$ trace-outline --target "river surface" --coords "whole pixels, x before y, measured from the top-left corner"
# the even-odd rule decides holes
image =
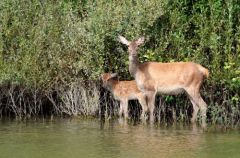
[[[219,130],[210,130],[207,132],[203,132],[201,128],[178,125],[168,127],[161,127],[139,124],[136,125],[123,123],[119,123],[118,120],[101,122],[99,120],[79,119],[58,119],[51,121],[47,120],[29,121],[0,121],[0,158],[156,158],[207,158],[240,158],[240,130],[229,130],[225,131]]]

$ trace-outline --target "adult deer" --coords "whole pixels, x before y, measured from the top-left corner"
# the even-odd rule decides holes
[[[138,88],[146,95],[148,107],[150,111],[150,121],[153,122],[154,118],[153,114],[154,110],[155,96],[157,92],[164,94],[178,94],[185,91],[188,95],[191,102],[193,106],[193,112],[191,122],[194,123],[196,119],[199,108],[200,108],[202,119],[202,126],[205,127],[206,125],[206,115],[207,105],[202,98],[199,91],[204,78],[207,78],[209,75],[209,71],[205,68],[198,64],[191,62],[175,62],[169,63],[151,62],[139,63],[138,58],[138,54],[137,52],[138,46],[144,43],[144,36],[134,41],[128,41],[124,36],[119,36],[119,41],[124,44],[128,46],[129,58],[129,70],[130,74],[134,77],[137,83]]]
[[[107,88],[113,95],[115,99],[120,101],[120,108],[119,112],[120,118],[124,113],[124,119],[128,118],[128,101],[131,100],[138,100],[141,105],[142,109],[141,119],[144,119],[145,114],[148,109],[147,108],[146,98],[144,94],[139,90],[135,81],[134,80],[128,81],[119,81],[113,78],[117,77],[117,73],[105,73],[103,74],[102,75],[103,87]]]

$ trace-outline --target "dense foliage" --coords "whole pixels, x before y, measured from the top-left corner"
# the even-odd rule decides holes
[[[147,40],[140,50],[140,60],[165,62],[180,61],[193,61],[201,64],[210,70],[210,77],[205,84],[203,93],[209,105],[209,116],[218,115],[218,119],[226,121],[229,117],[236,121],[240,116],[239,104],[240,100],[240,2],[236,0],[142,0],[121,1],[87,0],[61,0],[57,1],[47,0],[0,0],[0,81],[2,86],[9,83],[48,92],[56,89],[60,86],[68,86],[79,80],[83,82],[93,80],[98,84],[100,73],[108,71],[118,72],[122,79],[129,79],[127,51],[125,46],[121,45],[116,39],[119,34],[123,35],[130,39],[134,39],[144,35]],[[170,103],[174,100],[178,104],[185,104],[179,99],[166,96],[165,101]]]

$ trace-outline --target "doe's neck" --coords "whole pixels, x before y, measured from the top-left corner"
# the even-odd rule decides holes
[[[139,62],[137,54],[133,54],[129,55],[129,71],[132,76],[135,77],[135,75],[138,69],[139,63]]]

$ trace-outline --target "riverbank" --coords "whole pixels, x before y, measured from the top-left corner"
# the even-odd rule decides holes
[[[93,82],[86,84],[76,83],[71,86],[63,88],[59,86],[54,90],[47,93],[42,92],[37,90],[27,89],[23,87],[15,86],[11,86],[2,88],[0,109],[0,116],[5,117],[14,118],[20,120],[32,119],[40,117],[44,118],[59,117],[93,117],[103,119],[118,118],[119,102],[115,101],[111,93],[102,88],[99,82]],[[211,125],[219,125],[227,127],[232,127],[239,126],[240,111],[240,107],[237,101],[232,100],[232,94],[224,88],[218,89],[203,86],[203,96],[208,105],[207,116],[207,122]],[[155,103],[156,107],[155,114],[155,119],[158,124],[169,124],[176,122],[189,123],[190,121],[192,110],[192,106],[188,98],[184,95],[172,96],[158,95]],[[129,101],[129,111],[130,119],[134,121],[139,121],[140,114],[142,109],[138,101]],[[197,119],[200,120],[200,114]],[[206,89],[209,89],[207,93]]]

